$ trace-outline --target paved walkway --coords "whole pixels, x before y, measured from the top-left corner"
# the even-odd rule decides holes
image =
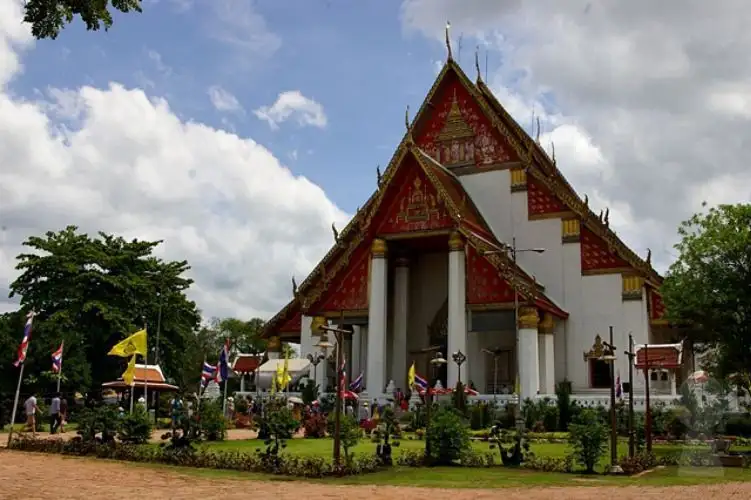
[[[309,500],[367,498],[407,498],[411,500],[481,500],[485,499],[528,500],[568,499],[573,500],[599,500],[603,498],[616,498],[620,500],[666,500],[751,499],[751,483],[659,488],[641,487],[582,487],[479,490],[459,489],[433,489],[402,487],[325,485],[300,482],[263,482],[238,479],[208,479],[170,471],[101,460],[16,452],[1,450],[0,455],[0,498],[49,499],[60,500],[105,497],[109,500],[130,500],[134,498],[194,500],[198,498],[244,499]]]

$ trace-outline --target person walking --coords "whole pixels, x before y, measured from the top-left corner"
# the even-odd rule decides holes
[[[59,393],[56,393],[51,401],[49,409],[50,423],[50,434],[56,434],[61,422],[60,409],[60,405],[61,403]]]
[[[60,401],[60,432],[63,433],[65,432],[64,427],[67,421],[68,415],[68,406],[67,399],[61,396]]]
[[[36,397],[32,393],[24,403],[24,407],[26,416],[26,423],[27,427],[31,430],[33,437],[36,437],[36,421],[35,417],[38,409]]]

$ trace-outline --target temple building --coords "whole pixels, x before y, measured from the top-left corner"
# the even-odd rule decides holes
[[[343,344],[348,372],[353,379],[362,372],[368,397],[381,397],[390,383],[405,390],[408,368],[414,361],[418,374],[447,386],[469,381],[483,396],[513,393],[517,384],[524,399],[553,394],[558,381],[569,380],[575,395],[607,395],[612,382],[608,360],[591,355],[599,340],[607,340],[609,327],[614,326],[615,371],[624,382],[628,371],[628,335],[632,334],[635,344],[662,344],[679,341],[663,317],[665,309],[659,293],[662,277],[651,267],[649,254],[643,258],[630,249],[609,226],[608,212],[595,214],[564,177],[556,162],[507,112],[481,78],[478,64],[476,81],[471,81],[452,57],[449,46],[449,57],[413,120],[407,116],[406,132],[385,171],[378,172],[376,190],[340,233],[335,230],[332,248],[304,281],[295,286],[292,300],[266,324],[272,358],[281,341],[300,343],[303,357],[317,350],[318,336],[310,330],[315,317],[326,319],[351,333]],[[323,388],[332,388],[325,369],[318,368],[315,376]],[[441,352],[449,362],[436,368],[429,363],[435,352]],[[461,351],[468,358],[461,366],[453,362],[451,354]],[[641,375],[634,385],[637,391],[645,386]],[[660,370],[681,370],[673,363]]]

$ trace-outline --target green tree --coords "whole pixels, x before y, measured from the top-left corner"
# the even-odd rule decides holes
[[[701,343],[712,350],[708,368],[719,378],[724,378],[731,374],[739,374],[737,382],[750,392],[751,354],[751,249],[751,204],[746,204],[721,205],[706,212],[696,214],[681,224],[678,230],[681,240],[675,247],[679,253],[678,258],[669,269],[661,290],[667,309],[667,317],[672,321],[693,325],[688,336],[691,341]]]
[[[63,385],[69,389],[81,391],[100,388],[102,382],[118,378],[124,369],[124,360],[106,355],[116,342],[145,325],[149,330],[150,362],[155,359],[157,321],[160,325],[159,359],[165,374],[178,385],[197,382],[200,375],[200,362],[196,362],[196,330],[200,317],[195,303],[187,299],[185,292],[193,282],[183,274],[190,268],[186,262],[167,262],[151,255],[160,242],[132,241],[102,233],[95,238],[78,232],[74,225],[61,231],[47,233],[42,237],[31,237],[23,244],[33,251],[18,256],[17,269],[22,273],[10,286],[10,296],[20,296],[22,311],[35,310],[34,337],[30,346],[27,368],[31,384],[28,390],[44,390],[50,387],[41,384],[40,373],[49,370],[51,352],[64,340],[65,346],[63,369],[67,380]],[[23,314],[18,314],[12,321],[13,336],[20,342]]]
[[[593,473],[596,466],[604,455],[608,446],[608,428],[602,423],[596,410],[588,408],[581,411],[569,426],[569,442],[573,449],[573,453],[576,459],[584,466],[587,473]]]
[[[124,13],[135,12],[142,12],[141,0],[26,0],[24,7],[24,21],[31,24],[33,36],[38,39],[55,39],[66,25],[74,21],[75,17],[79,17],[84,23],[87,30],[96,31],[103,27],[106,31],[113,25],[113,19],[111,9]]]

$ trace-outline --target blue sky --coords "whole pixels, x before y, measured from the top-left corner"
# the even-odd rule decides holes
[[[263,34],[253,19],[241,19],[248,11],[232,11],[238,18],[236,26],[226,25],[226,15],[202,0],[185,9],[178,3],[162,0],[156,3],[145,2],[143,14],[118,15],[110,32],[86,33],[79,22],[66,29],[57,40],[40,42],[24,59],[25,71],[11,85],[12,92],[33,99],[35,88],[76,88],[84,84],[105,89],[110,81],[143,88],[152,96],[166,96],[173,111],[184,119],[228,129],[265,145],[296,174],[302,174],[323,187],[331,200],[350,213],[374,190],[376,164],[386,165],[403,133],[404,114],[407,103],[415,111],[437,75],[435,61],[446,57],[442,44],[404,31],[400,23],[398,0],[348,2],[332,0],[286,2],[252,1],[253,10],[265,20],[268,42],[253,40],[247,29]],[[322,104],[329,121],[326,128],[302,127],[288,121],[275,131],[253,115],[252,110],[273,103],[280,92],[295,89]],[[228,116],[215,110],[207,95],[207,88],[216,84],[235,95],[247,112],[241,116]]]

